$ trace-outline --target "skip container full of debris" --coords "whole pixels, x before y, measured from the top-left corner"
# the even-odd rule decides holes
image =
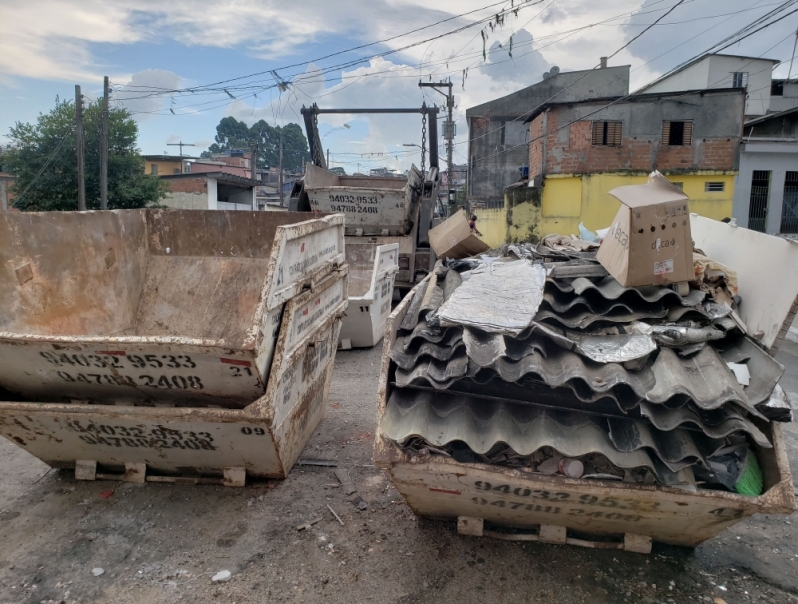
[[[176,479],[241,485],[246,476],[285,477],[323,415],[342,318],[347,302],[348,269],[343,248],[343,216],[333,215],[307,220],[307,214],[180,210],[132,210],[128,211],[4,214],[0,221],[0,433],[55,468],[75,468],[79,478],[112,477],[135,481]]]
[[[397,489],[417,515],[457,519],[462,533],[646,551],[652,540],[693,547],[754,513],[793,513],[795,501],[780,421],[791,421],[791,409],[778,383],[784,368],[773,359],[781,326],[794,316],[798,279],[790,274],[779,284],[786,302],[770,309],[770,321],[778,326],[767,334],[745,324],[746,296],[755,297],[749,285],[759,277],[746,267],[737,273],[724,248],[744,254],[733,242],[738,229],[713,238],[705,232],[729,225],[694,223],[693,236],[708,247],[696,255],[696,279],[682,296],[670,286],[622,287],[595,259],[597,244],[551,235],[537,245],[505,246],[500,256],[443,261],[397,308],[387,322],[379,396],[374,462],[388,471]],[[486,522],[499,530],[487,531]]]

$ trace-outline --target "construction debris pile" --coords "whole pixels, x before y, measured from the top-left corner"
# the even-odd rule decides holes
[[[457,461],[509,466],[529,473],[663,485],[687,490],[718,489],[754,496],[761,494],[764,485],[756,454],[770,447],[768,422],[791,420],[790,407],[777,384],[784,370],[746,330],[735,309],[739,302],[734,271],[696,253],[696,280],[684,296],[668,286],[622,287],[595,259],[597,244],[552,235],[537,245],[505,246],[500,256],[441,261],[428,279],[418,287],[389,354],[396,365],[393,386],[381,426],[385,436],[410,455],[448,455]]]

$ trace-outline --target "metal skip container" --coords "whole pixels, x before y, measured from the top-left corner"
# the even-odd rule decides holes
[[[789,514],[796,508],[785,443],[780,425],[772,422],[757,423],[772,444],[772,448],[755,447],[764,479],[764,492],[756,498],[728,492],[699,489],[695,492],[670,487],[527,473],[513,468],[490,464],[459,462],[451,457],[429,453],[411,455],[386,436],[382,426],[390,400],[395,391],[397,367],[390,355],[403,319],[423,306],[425,288],[435,286],[435,275],[431,275],[403,300],[387,320],[379,388],[374,457],[376,466],[388,471],[394,485],[414,512],[423,517],[458,519],[458,531],[464,534],[509,538],[506,533],[487,530],[483,523],[522,529],[538,529],[538,533],[521,535],[517,540],[534,540],[645,552],[650,551],[652,540],[676,545],[695,546],[755,513]],[[572,537],[573,533],[599,536],[599,542]]]
[[[84,213],[5,214],[0,221],[0,433],[54,467],[71,468],[82,478],[117,476],[129,480],[166,480],[176,477],[198,481],[223,474],[225,484],[241,485],[247,476],[285,477],[323,415],[342,317],[347,304],[348,269],[343,252],[343,217],[335,215],[306,221],[307,214],[161,210],[134,210]]]
[[[346,246],[346,259],[350,269],[349,282],[349,304],[341,331],[342,348],[373,347],[382,339],[386,321],[390,313],[395,276],[398,270],[399,244],[376,245],[368,243],[353,243],[349,241]]]

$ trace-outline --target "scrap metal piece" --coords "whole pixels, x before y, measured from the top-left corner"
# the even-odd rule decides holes
[[[395,389],[389,399],[380,428],[387,438],[401,444],[412,438],[420,438],[434,446],[440,447],[455,441],[463,442],[475,453],[484,455],[499,443],[505,443],[516,453],[527,457],[543,447],[550,447],[566,457],[575,458],[591,453],[599,453],[619,468],[649,468],[663,484],[694,483],[688,463],[677,471],[670,470],[657,456],[643,449],[627,452],[619,452],[612,443],[606,428],[602,427],[600,420],[578,413],[555,411],[503,402],[487,406],[481,400],[441,393]]]
[[[481,265],[472,271],[469,279],[456,289],[449,299],[442,304],[438,312],[442,326],[453,326],[458,325],[475,327],[491,333],[501,333],[516,335],[529,325],[537,312],[542,299],[545,282],[545,269],[540,265],[521,260],[505,262],[494,262]]]
[[[626,329],[631,333],[650,334],[660,345],[674,347],[689,346],[697,343],[719,340],[726,337],[726,333],[715,328],[710,325],[699,327],[695,327],[691,325],[652,325],[642,322],[635,322]]]
[[[647,356],[657,349],[656,344],[650,336],[631,334],[621,334],[614,336],[582,336],[577,343],[577,352],[593,361],[604,363],[614,362],[619,363],[640,359]]]

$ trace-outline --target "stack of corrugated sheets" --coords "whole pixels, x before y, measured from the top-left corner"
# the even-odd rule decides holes
[[[754,452],[772,446],[758,424],[776,419],[789,420],[790,413],[773,400],[784,396],[776,387],[784,369],[749,335],[731,306],[719,304],[702,289],[691,289],[686,297],[665,286],[626,288],[602,271],[590,252],[558,253],[539,247],[505,249],[504,257],[442,262],[416,292],[390,354],[396,365],[394,385],[381,426],[385,435],[409,453],[449,455],[458,461],[507,465],[527,472],[671,486],[733,490]],[[592,277],[557,277],[581,273]]]

